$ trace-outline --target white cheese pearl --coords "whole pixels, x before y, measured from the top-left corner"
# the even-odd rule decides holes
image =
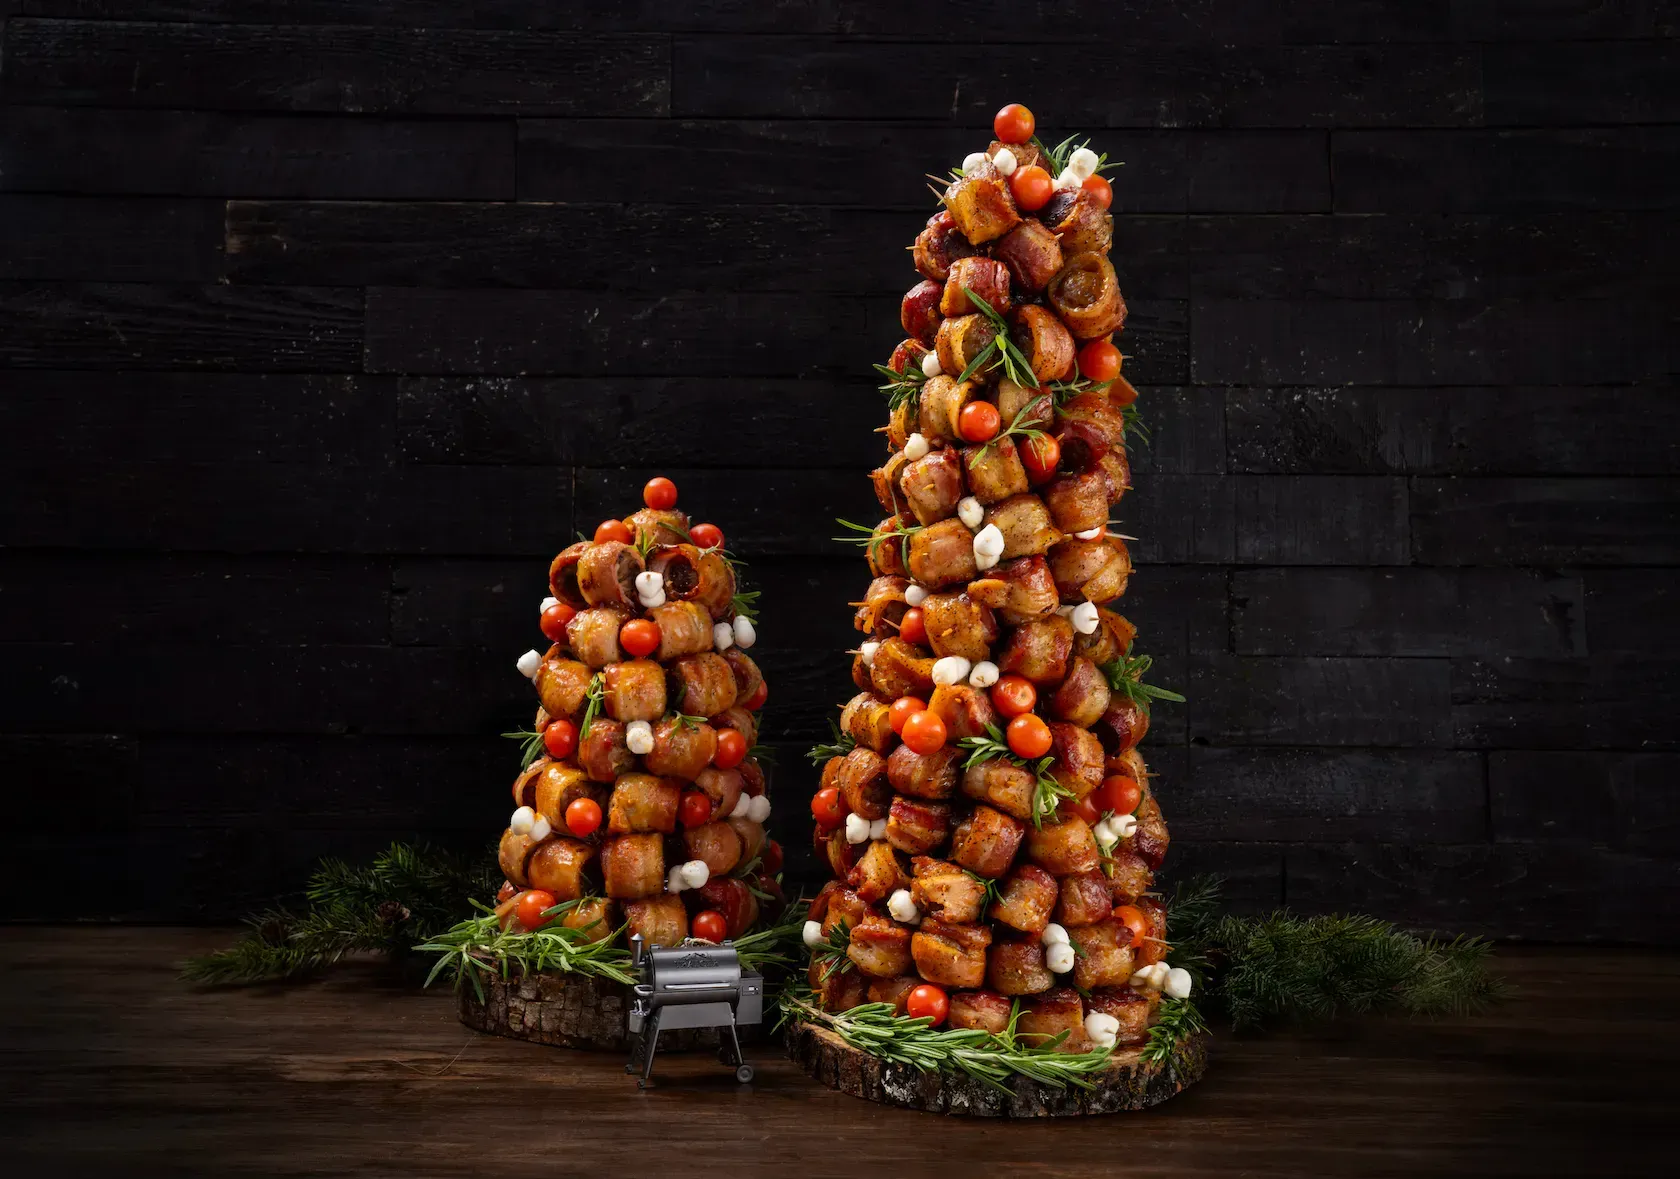
[[[880,647],[880,642],[871,640],[860,644],[859,653],[866,667],[872,666],[876,654]]]
[[[513,812],[509,824],[510,830],[517,835],[525,835],[531,832],[536,815],[532,807],[526,806],[521,806]]]
[[[750,798],[746,816],[749,820],[762,824],[767,820],[771,811],[770,801],[766,795],[758,795]]]
[[[802,927],[802,941],[809,947],[815,947],[822,944],[824,939],[822,932],[821,923],[815,920],[807,920]]]
[[[552,826],[545,816],[538,814],[534,820],[529,835],[534,842],[540,842],[547,839],[552,831]]]
[[[860,844],[869,840],[870,834],[870,822],[854,812],[847,816],[845,823],[845,836],[848,843],[853,844]]]
[[[971,530],[979,529],[984,513],[983,507],[975,497],[968,496],[961,499],[957,507],[957,514],[962,523]]]
[[[708,866],[703,860],[694,859],[683,863],[682,868],[683,879],[689,888],[696,889],[703,887],[708,881],[710,877],[710,870]]]
[[[884,839],[886,832],[887,820],[883,818],[872,820],[869,824],[869,838],[873,840],[879,840]]]
[[[720,652],[726,650],[735,644],[735,635],[733,627],[728,622],[717,622],[713,628],[713,643],[716,650]]]
[[[1069,617],[1076,631],[1082,634],[1092,634],[1098,629],[1100,619],[1097,606],[1089,600],[1076,606]]]
[[[908,606],[913,607],[920,607],[925,601],[928,595],[928,591],[918,584],[913,583],[905,589],[905,599]]]
[[[1067,169],[1082,181],[1094,174],[1099,164],[1099,157],[1095,152],[1085,146],[1073,151],[1068,160]]]
[[[1106,820],[1096,824],[1092,829],[1092,833],[1104,855],[1109,854],[1114,845],[1118,842],[1118,837],[1112,829]]]
[[[651,725],[645,720],[633,720],[627,726],[625,735],[626,745],[630,752],[639,755],[649,754],[654,746],[654,738]]]
[[[1076,955],[1071,945],[1066,942],[1060,942],[1047,947],[1045,954],[1045,963],[1048,969],[1054,973],[1064,974],[1072,970],[1075,963]]]
[[[687,887],[683,872],[683,868],[681,864],[672,866],[667,875],[666,891],[673,894],[681,892]]]
[[[636,575],[635,580],[635,586],[638,593],[642,595],[648,595],[663,590],[664,580],[662,573],[654,571],[645,571]]]
[[[736,644],[744,649],[752,647],[756,642],[756,629],[751,620],[742,615],[737,615],[733,623],[733,633]]]
[[[1084,541],[1088,541],[1096,539],[1102,535],[1105,530],[1104,526],[1099,525],[1093,528],[1076,532],[1073,535],[1078,539]]]
[[[932,670],[932,678],[935,685],[948,686],[959,684],[966,679],[971,669],[971,661],[959,656],[948,656],[937,659]]]
[[[996,684],[999,678],[999,669],[996,664],[988,660],[983,660],[975,664],[968,678],[969,685],[978,689],[984,689]]]
[[[736,802],[729,815],[732,818],[741,818],[746,817],[750,806],[750,797],[743,792],[738,797]]]
[[[543,599],[539,608],[539,613],[545,612],[550,607],[559,604],[559,600],[551,595]]]
[[[1066,168],[1056,179],[1054,187],[1058,190],[1076,189],[1080,187],[1083,180],[1072,172],[1071,168]]]
[[[986,525],[974,534],[973,543],[974,550],[977,555],[1000,556],[1004,547],[1004,538],[996,523]]]
[[[972,175],[984,167],[988,160],[987,155],[983,152],[974,152],[965,157],[963,164],[963,171],[965,175]]]
[[[976,566],[979,571],[986,571],[996,566],[1001,559],[999,555],[975,553],[975,560]]]
[[[926,456],[930,449],[930,445],[926,437],[917,432],[911,434],[906,441],[903,452],[907,459],[913,461]]]
[[[930,378],[942,375],[943,371],[937,351],[930,351],[924,355],[921,364],[921,371],[925,377]]]
[[[1168,971],[1163,988],[1164,993],[1169,997],[1181,999],[1188,998],[1192,992],[1193,980],[1189,972],[1183,968],[1173,968]]]
[[[1012,150],[1006,147],[997,152],[992,158],[992,162],[1001,175],[1010,176],[1016,169],[1018,165],[1017,159]]]
[[[1046,925],[1040,936],[1041,942],[1047,947],[1057,944],[1066,944],[1070,941],[1066,929],[1060,924],[1052,922]]]
[[[1131,838],[1136,832],[1139,822],[1133,814],[1113,815],[1107,821],[1116,838],[1120,840]]]
[[[1161,984],[1157,982],[1157,971],[1160,971],[1160,978],[1164,981],[1166,969],[1162,964],[1157,963],[1149,966],[1142,967],[1135,971],[1130,980],[1132,986],[1140,988],[1160,989]]]
[[[889,898],[887,907],[890,915],[897,921],[906,924],[914,923],[919,915],[919,911],[915,905],[908,890],[901,888],[894,891]]]
[[[638,601],[643,608],[650,610],[665,605],[667,600],[662,588],[650,594],[638,593]]]
[[[1084,1027],[1087,1034],[1099,1047],[1113,1047],[1116,1042],[1119,1028],[1118,1018],[1103,1012],[1092,1012],[1084,1019]]]
[[[516,660],[516,666],[520,673],[529,679],[534,678],[542,663],[542,657],[536,650],[529,650]]]

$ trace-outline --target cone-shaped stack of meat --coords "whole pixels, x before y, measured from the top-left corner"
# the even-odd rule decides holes
[[[534,929],[550,919],[608,937],[624,925],[651,944],[673,946],[689,935],[716,941],[738,936],[759,921],[762,903],[780,908],[780,848],[765,837],[769,805],[765,770],[753,754],[766,683],[747,649],[757,640],[718,528],[694,524],[676,507],[677,491],[669,480],[657,477],[644,488],[645,509],[598,526],[593,538],[570,545],[552,561],[540,626],[553,645],[518,661],[541,701],[534,726],[543,752],[512,783],[514,813],[500,843],[499,860],[507,881],[500,896],[504,920]],[[579,903],[546,920],[544,912],[572,900]]]
[[[810,982],[830,1012],[877,1000],[955,1027],[1002,1030],[1017,1000],[1025,1042],[1052,1043],[1065,1052],[1142,1044],[1163,994],[1187,993],[1188,974],[1166,968],[1165,910],[1151,888],[1169,839],[1137,746],[1147,727],[1151,689],[1138,681],[1146,661],[1132,656],[1133,625],[1113,609],[1133,570],[1124,539],[1109,531],[1110,511],[1131,485],[1125,445],[1133,388],[1121,374],[1116,339],[1127,315],[1111,260],[1110,188],[1090,150],[1041,147],[1022,108],[1000,113],[997,140],[967,159],[913,245],[922,280],[902,300],[903,339],[885,367],[890,455],[872,477],[886,520],[863,534],[873,578],[855,614],[863,640],[851,669],[858,693],[842,710],[838,752],[826,761],[814,803],[816,854],[833,872],[809,914]]]

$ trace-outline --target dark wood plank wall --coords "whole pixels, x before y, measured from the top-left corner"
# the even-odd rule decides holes
[[[649,473],[675,476],[687,507],[722,524],[763,591],[770,736],[783,750],[778,833],[799,848],[810,779],[798,754],[846,692],[847,607],[867,576],[829,521],[869,516],[880,406],[867,368],[893,345],[908,244],[930,204],[919,175],[961,158],[1005,100],[1026,100],[1051,132],[1083,130],[1119,159],[1116,255],[1133,310],[1125,340],[1155,440],[1121,509],[1144,565],[1125,606],[1186,708],[1162,708],[1148,745],[1175,834],[1175,867],[1223,871],[1245,903],[1360,908],[1432,927],[1547,939],[1680,940],[1680,621],[1675,586],[1680,556],[1680,187],[1680,9],[1665,0],[1368,0],[842,4],[837,0],[559,5],[510,0],[0,0],[0,677],[10,816],[0,850],[6,916],[221,919],[297,884],[316,855],[362,853],[399,834],[481,846],[505,816],[514,748],[494,735],[528,718],[529,692],[511,662],[533,640],[547,557],[575,532],[631,503]]]

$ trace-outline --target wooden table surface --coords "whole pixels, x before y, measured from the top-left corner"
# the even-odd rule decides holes
[[[578,1175],[785,1176],[1152,1175],[1404,1176],[1674,1173],[1671,1142],[1680,1094],[1680,957],[1631,951],[1511,949],[1497,957],[1514,997],[1486,1016],[1436,1021],[1366,1019],[1299,1033],[1219,1038],[1206,1081],[1149,1113],[1044,1122],[964,1121],[885,1108],[836,1094],[809,1080],[767,1045],[757,1049],[758,1080],[741,1088],[709,1053],[660,1059],[661,1088],[639,1093],[616,1056],[572,1052],[480,1036],[457,1023],[450,994],[404,986],[376,968],[356,966],[314,985],[213,991],[183,985],[174,974],[180,958],[226,940],[220,931],[137,928],[13,928],[0,930],[0,1153],[12,1174],[128,1176],[138,1174]]]

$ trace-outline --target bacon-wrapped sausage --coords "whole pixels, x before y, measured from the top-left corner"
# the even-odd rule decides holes
[[[982,1030],[994,1035],[1000,1035],[1007,1029],[1013,1007],[1010,999],[994,991],[984,990],[953,991],[949,996],[949,1009],[946,1026],[955,1029]]]
[[[732,812],[744,790],[744,778],[737,769],[725,769],[711,765],[703,770],[694,778],[694,785],[707,795],[713,806],[713,816],[727,816]]]
[[[996,726],[999,722],[998,714],[987,692],[965,684],[936,686],[928,700],[928,710],[940,718],[945,727],[948,740],[954,742],[986,734],[989,726]]]
[[[1048,429],[1053,425],[1055,401],[1052,396],[1040,388],[1020,385],[1004,376],[997,383],[997,403],[1001,420],[1006,423],[1017,424],[1024,428]]]
[[[666,875],[662,835],[654,832],[620,835],[607,840],[601,848],[600,855],[606,895],[618,899],[634,899],[658,895],[663,892]]]
[[[528,834],[517,834],[510,828],[505,830],[500,840],[498,850],[498,866],[504,877],[518,888],[528,887],[527,864],[540,843]]]
[[[617,541],[607,541],[586,545],[577,565],[578,585],[585,599],[592,605],[618,606],[633,611],[639,606],[634,578],[645,569],[643,557],[633,546]]]
[[[1011,816],[982,804],[959,824],[952,836],[950,853],[952,861],[978,875],[994,879],[1000,877],[1008,870],[1025,835],[1025,824]]]
[[[1032,619],[1023,623],[1012,632],[996,659],[1000,672],[1024,676],[1041,689],[1057,684],[1065,677],[1073,641],[1073,627],[1069,620],[1058,615],[1050,615]]]
[[[1063,537],[1051,523],[1048,511],[1037,495],[1020,494],[988,507],[983,516],[984,524],[995,524],[1003,535],[1004,545],[1002,556],[1004,560],[1042,554]]]
[[[1135,966],[1151,965],[1165,959],[1170,948],[1166,940],[1166,907],[1156,896],[1139,897],[1135,905],[1143,912],[1148,926],[1142,944],[1134,947]]]
[[[625,658],[618,639],[621,627],[631,616],[627,610],[613,607],[592,607],[580,611],[567,623],[567,641],[574,655],[591,668],[598,670]]]
[[[622,521],[635,531],[639,548],[644,552],[655,546],[680,544],[686,541],[689,524],[688,516],[680,510],[643,508]]]
[[[653,831],[669,834],[675,830],[681,790],[674,782],[644,773],[631,772],[620,775],[613,787],[607,814],[607,829],[614,835]]]
[[[666,712],[666,678],[664,668],[652,659],[638,659],[609,665],[604,672],[604,704],[606,712],[612,719],[625,722],[636,720],[655,721]]]
[[[740,836],[727,822],[713,821],[686,830],[683,835],[689,858],[702,860],[714,876],[727,874],[742,862],[743,845]]]
[[[850,930],[847,956],[861,972],[874,978],[894,978],[903,974],[911,965],[910,930],[884,917],[870,913]]]
[[[875,526],[866,550],[871,576],[907,575],[905,556],[908,545],[904,537],[905,518],[895,515],[885,519]]]
[[[597,716],[580,738],[576,754],[579,765],[597,782],[612,783],[622,773],[634,768],[637,756],[630,752],[627,745],[625,724],[609,718]]]
[[[742,841],[742,863],[749,863],[761,856],[767,841],[767,834],[762,824],[744,816],[734,816],[724,820],[736,833]]]
[[[1094,725],[1108,708],[1112,694],[1107,678],[1099,668],[1089,660],[1076,655],[1071,662],[1066,676],[1050,698],[1048,713],[1053,718],[1084,729]]]
[[[1068,401],[1060,410],[1057,432],[1062,468],[1071,471],[1102,471],[1106,490],[1109,476],[1101,464],[1111,451],[1124,449],[1124,418],[1122,412],[1103,392],[1085,392]]]
[[[1017,1026],[1017,1033],[1022,1043],[1030,1047],[1048,1047],[1057,1035],[1066,1034],[1065,1038],[1054,1045],[1054,1051],[1075,1054],[1092,1050],[1094,1044],[1083,1026],[1084,1011],[1080,994],[1073,988],[1062,986],[1024,1000]]]
[[[1100,605],[1124,595],[1132,568],[1129,552],[1123,541],[1104,535],[1088,541],[1069,537],[1052,547],[1047,558],[1063,603],[1077,603],[1088,600]]]
[[[847,1011],[865,1002],[868,977],[858,970],[829,970],[822,959],[813,957],[807,969],[808,981],[817,1003],[824,1011],[835,1013]]]
[[[883,700],[869,692],[862,692],[852,698],[842,710],[839,728],[859,745],[879,752],[888,748],[895,737],[890,724],[889,705]]]
[[[1064,264],[1063,250],[1054,232],[1036,219],[1028,218],[993,245],[992,255],[1007,268],[1016,286],[1023,291],[1035,294],[1042,291]]]
[[[945,191],[943,201],[964,238],[973,246],[981,246],[1002,237],[1020,223],[1022,219],[1016,208],[1008,181],[1001,177],[993,167],[987,167],[954,180]]]
[[[1061,880],[1054,910],[1055,920],[1065,927],[1090,925],[1111,917],[1114,906],[1106,876],[1098,871],[1071,874]]]
[[[682,944],[689,932],[687,913],[681,897],[674,893],[625,902],[623,908],[629,936],[640,935],[648,949],[657,946],[672,948]]]
[[[1077,949],[1073,974],[1074,985],[1087,990],[1097,987],[1117,986],[1128,982],[1133,970],[1132,931],[1126,926],[1111,916],[1093,924],[1068,928],[1069,940]]]
[[[764,679],[761,671],[756,663],[745,651],[738,647],[732,647],[722,652],[721,656],[732,672],[736,686],[736,701],[749,701],[764,684]]]
[[[911,434],[918,431],[921,391],[919,387],[915,392],[903,397],[890,411],[886,433],[887,447],[894,452],[902,452]],[[899,508],[883,508],[890,512],[898,512]],[[896,495],[896,478],[891,485]]]
[[[1138,826],[1130,841],[1130,848],[1143,859],[1152,870],[1159,869],[1165,857],[1169,842],[1168,830],[1157,801],[1151,796],[1144,796],[1136,812]]]
[[[583,609],[588,603],[579,587],[577,565],[585,550],[591,542],[581,540],[569,546],[556,556],[551,564],[549,574],[549,585],[551,594],[560,601],[578,610]]]
[[[758,732],[757,719],[753,713],[740,706],[733,706],[710,718],[713,727],[719,729],[732,729],[741,733],[749,749],[757,744]]]
[[[964,771],[961,781],[963,793],[1020,820],[1030,819],[1035,788],[1034,775],[1013,761],[997,758],[975,764]]]
[[[1026,853],[1029,860],[1058,877],[1077,872],[1095,871],[1101,862],[1101,854],[1089,825],[1080,817],[1069,815],[1054,821],[1045,821],[1041,827],[1025,829]]]
[[[908,997],[915,987],[921,984],[920,978],[913,975],[901,975],[893,978],[874,978],[869,981],[866,991],[868,1001],[872,1003],[886,1003],[894,1007],[896,1014],[907,1015]],[[910,931],[905,929],[906,954]]]
[[[919,974],[925,980],[945,987],[974,988],[981,985],[985,977],[986,951],[992,940],[992,930],[983,926],[950,924],[928,916],[911,939],[911,951]]]
[[[870,912],[869,904],[837,880],[826,883],[810,906],[807,918],[821,922],[822,934],[825,940],[836,927],[849,931]]]
[[[955,449],[940,448],[906,464],[900,485],[905,499],[919,524],[928,525],[954,516],[964,490],[961,456]]]
[[[1109,756],[1126,752],[1140,743],[1149,728],[1149,714],[1138,702],[1125,693],[1113,693],[1108,707],[1090,729]]]
[[[908,514],[910,509],[901,489],[901,481],[910,460],[900,450],[889,456],[882,466],[871,471],[871,482],[882,510],[892,514]]]
[[[1074,363],[1076,346],[1068,330],[1054,314],[1039,305],[1024,305],[1011,314],[1011,335],[1027,358],[1034,376],[1041,382],[1056,380],[1064,376]]]
[[[1040,934],[1048,924],[1060,893],[1056,879],[1043,869],[1031,864],[1022,864],[1015,869],[1004,882],[999,892],[998,899],[989,909],[988,916],[1027,934]]]
[[[986,891],[985,886],[974,876],[951,863],[926,856],[917,856],[912,861],[914,880],[910,887],[912,901],[928,917],[955,924],[971,924],[979,920]]]
[[[1111,898],[1117,904],[1134,902],[1150,890],[1153,884],[1153,874],[1147,863],[1138,855],[1122,847],[1115,849],[1109,859],[1109,868],[1112,874],[1107,876]]]
[[[887,817],[893,794],[886,777],[886,760],[880,753],[860,744],[842,758],[832,784],[836,786],[844,797],[850,810],[869,820],[881,819]]]
[[[600,803],[605,793],[600,784],[592,782],[584,771],[563,761],[548,761],[536,777],[530,805],[547,820],[554,829],[563,831],[566,808],[575,800],[586,797]]]
[[[1064,324],[1076,339],[1086,341],[1103,338],[1121,329],[1126,315],[1126,307],[1119,290],[1117,277],[1107,257],[1102,254],[1086,252],[1071,255],[1064,266],[1051,281],[1046,296]]]
[[[899,625],[908,607],[904,597],[910,583],[907,578],[893,576],[873,578],[862,602],[858,603],[853,623],[857,630],[878,639],[884,639],[897,634]]]
[[[968,591],[972,597],[992,607],[1002,622],[1008,625],[1017,626],[1032,619],[1053,613],[1060,600],[1048,563],[1041,555],[1001,563],[982,578],[970,582]]]
[[[983,505],[992,504],[1028,491],[1030,484],[1016,444],[1010,436],[1000,436],[983,445],[964,447],[961,452],[970,493]]]
[[[931,852],[944,842],[950,830],[951,812],[950,804],[911,799],[899,796],[892,799],[884,837],[895,849],[915,856]]]
[[[1154,1008],[1158,1003],[1161,992],[1127,986],[1098,988],[1092,991],[1087,1004],[1089,1012],[1100,1012],[1117,1018],[1120,1026],[1116,1036],[1116,1048],[1137,1047],[1147,1043],[1149,1027]]]
[[[1107,496],[1107,480],[1100,471],[1086,471],[1081,473],[1063,475],[1048,484],[1041,493],[1054,526],[1064,533],[1074,533],[1107,526],[1110,503]]]
[[[917,237],[913,249],[913,259],[916,270],[928,279],[943,283],[949,275],[952,264],[958,260],[972,256],[975,250],[961,235],[954,219],[948,211],[942,209],[928,219],[926,226]]]
[[[659,627],[660,641],[655,657],[662,664],[684,656],[700,653],[711,649],[713,620],[706,608],[693,601],[668,601],[665,605],[652,608],[648,611],[649,618]]]
[[[701,905],[716,911],[724,916],[726,924],[725,936],[731,938],[738,938],[757,921],[761,909],[746,880],[724,877],[711,879],[696,891]]]
[[[974,600],[964,591],[929,593],[922,604],[923,619],[929,645],[937,656],[960,656],[974,662],[986,659],[991,646],[998,637],[998,624],[990,607]]]
[[[954,378],[961,369],[949,369],[943,374],[924,381],[917,403],[917,411],[914,430],[920,433],[931,443],[959,440],[958,420],[963,407],[978,393],[974,381],[958,381]]]
[[[926,345],[914,339],[906,338],[896,345],[886,366],[896,373],[902,374],[920,370],[924,358],[931,349]]]
[[[1074,654],[1099,665],[1109,663],[1129,654],[1136,633],[1135,629],[1124,616],[1105,608],[1098,608],[1098,628],[1091,633],[1075,635]]]
[[[547,765],[552,764],[545,755],[533,762],[517,775],[512,786],[512,795],[515,807],[522,806],[535,806],[536,790],[539,778]],[[541,731],[540,725],[537,731]]]
[[[691,601],[703,607],[715,622],[731,615],[736,585],[734,571],[728,560],[716,549],[702,549],[687,543],[665,547],[657,551],[649,565],[650,569],[662,575],[667,600]]]
[[[1089,193],[1081,189],[1057,191],[1038,215],[1042,223],[1058,236],[1063,252],[1067,255],[1089,252],[1106,255],[1112,246],[1113,216]]]
[[[884,841],[872,841],[856,863],[847,879],[850,885],[863,900],[872,904],[884,900],[898,889],[908,887],[911,882],[892,847]]]
[[[986,986],[1006,996],[1019,996],[1041,993],[1051,989],[1056,980],[1045,964],[1045,948],[1037,938],[994,942],[987,954]]]
[[[1109,451],[1102,459],[1097,468],[1104,476],[1108,501],[1111,506],[1119,501],[1132,486],[1129,462],[1124,448],[1117,448]]]
[[[947,744],[929,754],[920,754],[902,744],[893,749],[887,760],[887,773],[890,784],[897,793],[921,798],[937,800],[948,798],[955,792],[958,778],[958,766],[964,754],[958,746]]]
[[[737,688],[735,676],[729,664],[714,651],[680,658],[668,667],[669,695],[671,707],[686,714],[712,718],[736,704]]]
[[[901,300],[901,325],[906,333],[923,344],[930,345],[934,342],[936,332],[940,325],[939,304],[942,292],[941,284],[931,280],[923,280],[908,290]]]
[[[551,717],[568,718],[574,716],[583,706],[586,692],[593,675],[591,668],[584,663],[551,653],[540,665],[533,681],[543,708]]]
[[[1008,310],[1010,303],[1010,275],[1004,264],[987,257],[972,256],[953,262],[942,291],[940,309],[942,316],[953,317],[978,312],[981,308],[969,298],[970,293],[1000,314]]]
[[[973,551],[973,533],[960,520],[950,519],[926,526],[909,538],[908,569],[911,576],[917,583],[930,590],[937,590],[953,584],[972,580],[978,572]]]
[[[1102,745],[1096,735],[1076,725],[1053,721],[1048,727],[1052,736],[1051,754],[1055,760],[1052,773],[1057,782],[1072,792],[1076,798],[1083,798],[1095,790],[1102,780],[1105,760]]]
[[[824,833],[821,827],[814,827],[813,850],[819,861],[828,865],[830,871],[837,881],[847,880],[856,861],[855,845],[848,842],[843,826],[836,828],[831,832]]]
[[[711,724],[680,722],[673,718],[664,720],[654,725],[654,748],[644,756],[644,764],[649,773],[691,781],[709,766],[716,751],[717,741],[716,731]]]
[[[995,338],[999,329],[990,319],[978,313],[943,320],[938,326],[935,341],[942,369],[957,378],[965,374],[974,379],[985,379],[998,366],[995,357],[988,359],[970,373],[969,367],[987,348]]]
[[[606,897],[578,897],[579,904],[557,918],[557,925],[578,931],[584,935],[581,940],[587,944],[608,940],[618,926],[615,917],[616,903]]]
[[[882,698],[895,700],[901,696],[912,695],[924,698],[932,688],[932,668],[935,660],[922,649],[897,636],[882,641],[876,652],[871,668],[871,681],[875,693]]]

